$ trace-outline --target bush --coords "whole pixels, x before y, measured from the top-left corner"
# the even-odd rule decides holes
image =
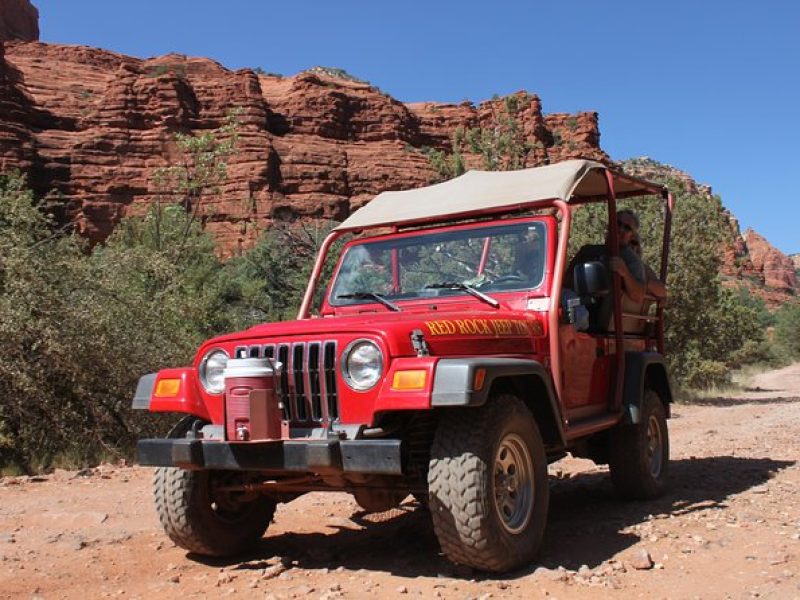
[[[109,456],[129,456],[136,438],[157,433],[160,419],[130,411],[130,399],[139,375],[165,367],[189,363],[198,345],[210,336],[237,328],[236,314],[226,309],[232,282],[229,274],[215,255],[213,241],[200,229],[203,201],[225,178],[224,157],[231,151],[234,132],[223,130],[229,140],[219,143],[214,133],[178,137],[179,146],[185,153],[180,166],[161,170],[160,182],[171,182],[171,197],[180,204],[165,204],[163,193],[145,215],[126,217],[107,241],[90,252],[81,239],[55,229],[19,175],[0,176],[0,308],[4,316],[0,324],[0,466],[30,472],[65,463],[75,467]]]
[[[214,257],[212,240],[194,223],[186,233],[187,214],[180,206],[150,211],[146,216],[126,218],[107,242],[90,254],[77,237],[55,233],[19,176],[7,177],[0,188],[0,308],[4,315],[0,328],[0,387],[0,465],[30,472],[68,461],[72,466],[95,462],[103,456],[129,456],[136,438],[156,432],[157,419],[130,411],[130,399],[138,376],[166,366],[189,363],[198,344],[209,336],[232,327],[220,298],[226,276],[221,263]]]
[[[229,294],[226,300],[226,309],[234,312],[240,328],[260,322],[294,319],[298,310],[313,266],[314,259],[324,239],[336,224],[332,222],[319,222],[277,226],[263,232],[254,247],[241,257],[230,260],[226,266],[229,285]],[[325,290],[327,279],[331,275],[338,252],[334,249],[329,255],[329,260],[317,289],[317,301]]]
[[[790,360],[796,360],[800,359],[800,301],[796,301],[792,303],[786,304],[779,309],[775,316],[775,340],[781,354]]]

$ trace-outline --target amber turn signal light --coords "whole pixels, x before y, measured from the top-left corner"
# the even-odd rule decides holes
[[[477,391],[481,390],[484,384],[486,373],[486,368],[478,368],[475,372],[473,383],[473,390]]]
[[[394,373],[391,389],[396,390],[400,390],[404,391],[411,390],[421,390],[425,388],[427,377],[427,370],[407,370],[403,371],[398,371]]]
[[[180,379],[163,379],[158,381],[155,391],[155,396],[164,397],[171,397],[176,396],[180,388]]]

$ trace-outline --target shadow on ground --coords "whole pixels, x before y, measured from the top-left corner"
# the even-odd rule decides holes
[[[785,404],[800,403],[800,397],[783,396],[777,397],[770,397],[762,399],[754,398],[711,397],[696,399],[690,403],[694,405],[720,407],[737,406],[750,404],[757,405]]]
[[[767,482],[778,472],[796,463],[769,459],[723,456],[704,458],[675,460],[670,463],[671,483],[668,493],[655,501],[629,502],[616,498],[607,473],[600,472],[581,475],[565,480],[551,480],[550,516],[538,563],[503,577],[514,578],[526,575],[538,567],[577,569],[584,564],[595,567],[639,541],[638,536],[622,531],[659,515],[681,515],[718,506],[724,506],[730,497]],[[238,564],[243,568],[262,568],[266,560],[276,555],[295,562],[302,569],[335,569],[341,566],[349,570],[381,571],[401,576],[438,576],[473,578],[480,575],[471,570],[454,566],[442,556],[430,522],[430,513],[415,504],[405,504],[400,508],[381,515],[354,514],[353,521],[365,525],[363,530],[327,526],[329,533],[284,534],[265,537],[255,551],[234,561],[202,561],[216,566]],[[322,515],[309,514],[307,518],[323,520]]]

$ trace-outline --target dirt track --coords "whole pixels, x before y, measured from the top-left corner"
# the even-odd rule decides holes
[[[200,562],[171,544],[161,530],[152,507],[149,469],[104,466],[87,472],[58,472],[45,478],[7,478],[0,481],[0,598],[154,598],[228,596],[247,598],[341,598],[393,597],[496,598],[800,598],[800,466],[800,364],[756,378],[752,389],[735,397],[711,399],[700,405],[677,405],[670,423],[673,453],[671,490],[664,498],[646,503],[624,503],[614,497],[606,471],[586,461],[566,460],[552,465],[551,515],[539,564],[504,577],[489,578],[452,566],[440,556],[426,513],[409,500],[401,509],[378,515],[362,515],[350,496],[310,494],[282,507],[256,553],[234,562]]]

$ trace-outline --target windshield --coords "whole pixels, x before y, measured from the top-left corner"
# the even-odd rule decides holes
[[[330,304],[336,306],[377,301],[367,298],[367,294],[377,294],[388,301],[465,294],[467,286],[484,293],[526,290],[540,286],[544,276],[546,231],[544,223],[528,221],[443,232],[430,231],[404,237],[354,244],[347,249],[332,289]]]

